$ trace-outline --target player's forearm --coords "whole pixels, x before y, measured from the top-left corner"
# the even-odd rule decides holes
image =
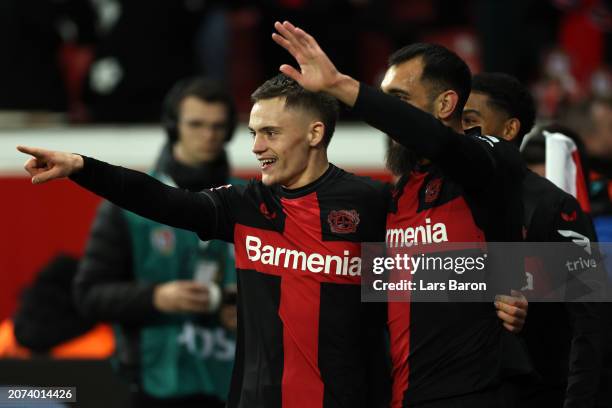
[[[71,179],[83,187],[121,207],[144,217],[161,223],[179,228],[200,232],[207,230],[214,212],[209,199],[200,194],[192,193],[176,188],[170,187],[143,173],[102,162],[88,157],[83,156],[84,165],[81,171],[70,176]]]
[[[387,134],[399,143],[425,158],[434,159],[441,155],[450,145],[451,138],[457,136],[451,128],[445,126],[431,115],[402,101],[395,97],[384,93],[361,82],[353,109],[365,122]],[[348,91],[343,92],[348,95]]]

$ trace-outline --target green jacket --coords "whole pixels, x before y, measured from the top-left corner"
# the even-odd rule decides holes
[[[150,396],[161,398],[172,398],[198,394],[216,395],[223,400],[227,398],[233,365],[235,346],[234,334],[220,324],[217,313],[208,315],[188,314],[162,314],[154,308],[152,299],[155,286],[160,283],[181,279],[194,279],[205,282],[213,281],[222,289],[235,285],[236,279],[232,245],[219,241],[201,242],[195,232],[169,227],[149,220],[105,202],[101,206],[93,226],[91,236],[75,282],[75,297],[77,306],[88,317],[117,323],[117,358],[121,373]],[[152,174],[163,182],[173,184],[169,177]],[[242,180],[230,179],[230,183],[239,184]]]

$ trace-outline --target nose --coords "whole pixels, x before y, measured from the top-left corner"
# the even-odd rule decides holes
[[[214,137],[215,133],[212,127],[213,126],[207,125],[200,127],[200,136],[201,138],[206,140],[210,139]]]
[[[256,154],[260,154],[266,151],[267,149],[267,145],[265,139],[265,137],[260,134],[256,134],[253,140],[252,152]]]

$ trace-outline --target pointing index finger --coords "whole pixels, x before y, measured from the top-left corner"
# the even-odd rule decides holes
[[[16,146],[17,150],[23,153],[31,155],[36,157],[40,157],[42,156],[41,152],[37,148],[20,145]]]

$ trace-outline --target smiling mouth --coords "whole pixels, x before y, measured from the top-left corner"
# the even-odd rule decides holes
[[[273,166],[273,164],[278,160],[274,158],[266,158],[264,159],[259,159],[261,169],[264,170],[268,169]]]

